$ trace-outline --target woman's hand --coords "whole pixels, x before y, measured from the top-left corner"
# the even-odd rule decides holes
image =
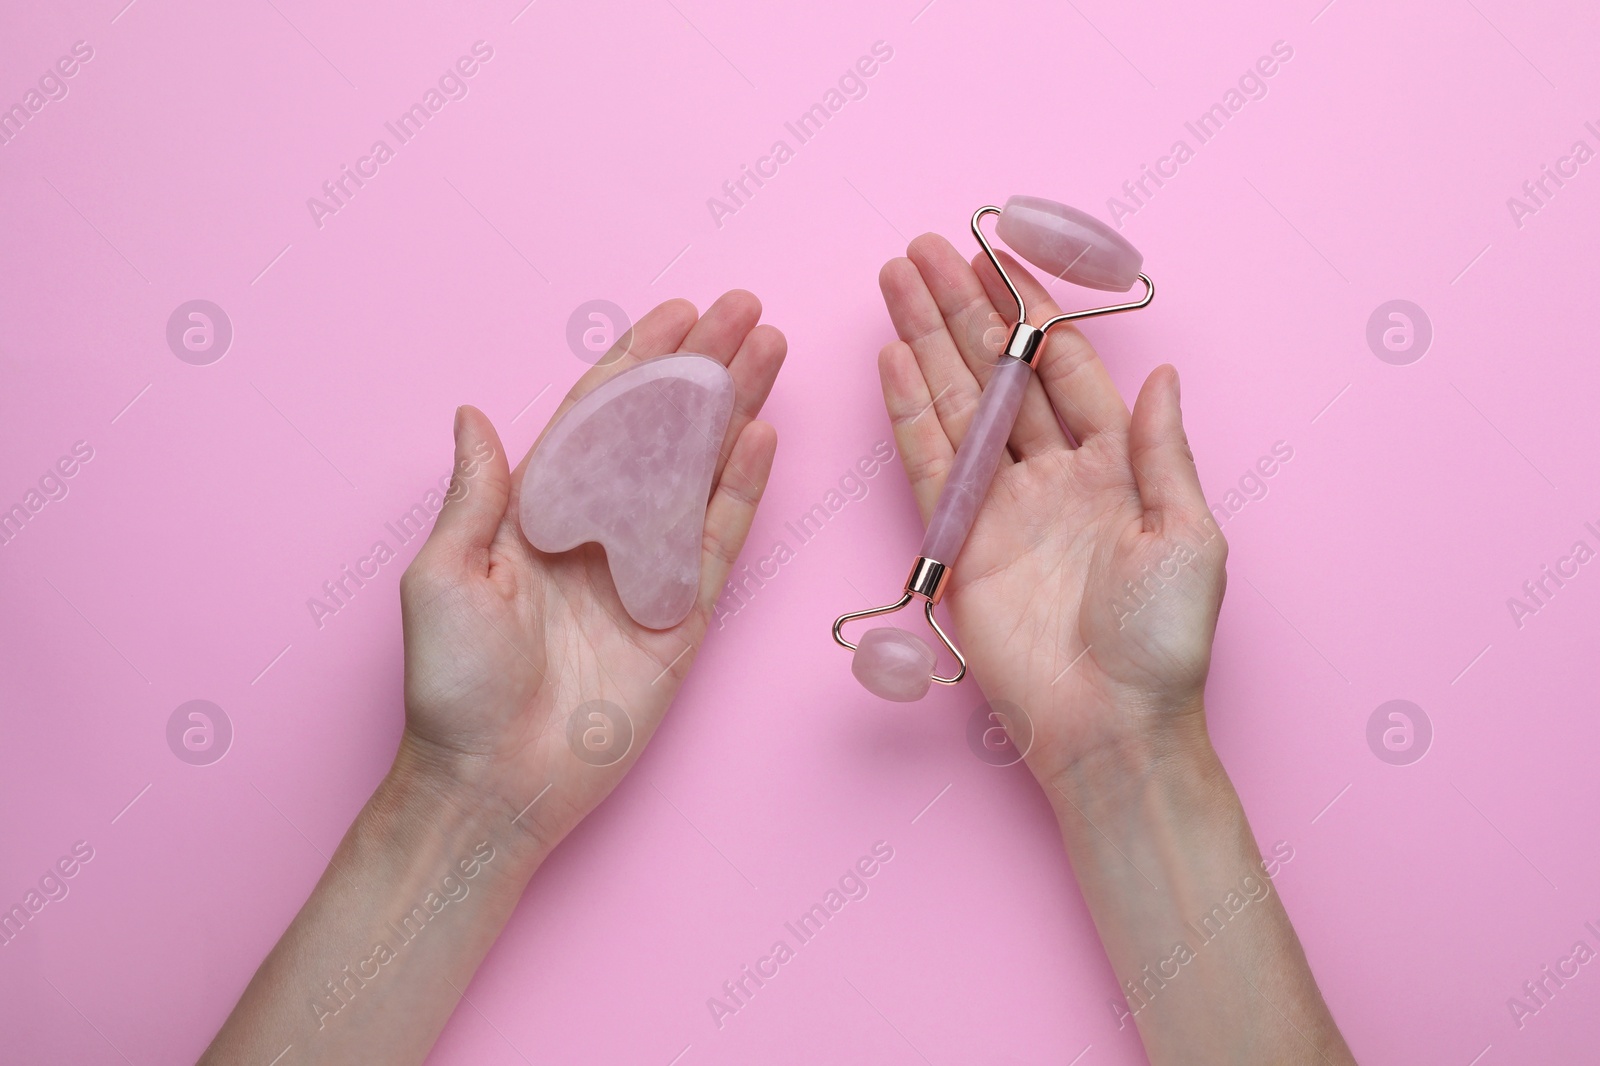
[[[998,473],[957,561],[945,601],[973,675],[997,711],[1026,714],[1034,730],[1027,762],[1047,787],[1086,753],[1203,728],[1202,695],[1223,588],[1226,544],[1210,516],[1182,426],[1177,373],[1167,365],[1150,374],[1131,414],[1086,338],[1069,323],[1050,330]],[[882,350],[879,362],[885,400],[916,499],[926,521],[1015,316],[1015,302],[981,253],[970,266],[944,238],[928,233],[883,268],[879,282],[899,338]],[[1007,256],[1005,263],[1037,324],[1060,310],[1025,269]]]
[[[1278,866],[1263,861],[1242,807],[1205,734],[1203,693],[1224,585],[1225,542],[1210,516],[1182,426],[1176,371],[1165,365],[1151,374],[1130,413],[1086,339],[1070,325],[1050,330],[1009,441],[1009,449],[958,559],[945,600],[976,680],[1019,744],[1017,712],[1033,727],[1027,760],[1053,807],[1072,866],[1124,995],[1111,1002],[1120,1027],[1136,1023],[1151,1063],[1353,1063],[1271,881]],[[1009,327],[995,307],[1014,313],[1013,301],[986,257],[969,266],[943,238],[927,234],[882,269],[881,285],[899,336],[879,357],[884,393],[902,456],[925,518],[930,512]],[[1059,309],[1017,263],[1005,263],[1038,323]],[[1274,862],[1292,859],[1293,846],[1279,841]]]
[[[466,406],[457,411],[454,478],[449,496],[430,537],[400,582],[405,634],[406,725],[400,758],[475,802],[497,808],[532,835],[524,839],[542,856],[616,785],[657,727],[696,655],[718,594],[746,537],[772,465],[777,438],[771,426],[756,419],[784,359],[787,344],[779,330],[758,323],[761,304],[748,291],[727,292],[700,318],[686,301],[667,301],[643,317],[607,358],[578,381],[554,416],[605,380],[647,358],[684,350],[707,355],[726,364],[735,384],[734,412],[722,446],[705,524],[700,592],[695,608],[679,626],[658,632],[635,624],[620,604],[601,549],[593,544],[555,555],[539,552],[525,539],[519,525],[519,490],[527,458],[512,472],[495,429],[481,412]],[[569,721],[578,713],[578,748],[569,743]]]
[[[400,582],[404,621],[406,723],[395,764],[348,830],[311,896],[258,970],[201,1062],[422,1063],[544,856],[614,787],[656,728],[693,659],[728,570],[743,543],[770,470],[777,439],[771,427],[755,420],[783,361],[786,341],[772,326],[756,326],[760,305],[749,292],[733,291],[720,298],[702,318],[684,300],[665,303],[646,315],[603,363],[582,377],[556,415],[608,377],[644,359],[677,351],[695,351],[725,362],[735,383],[735,402],[705,519],[700,596],[692,613],[671,631],[644,630],[623,611],[600,550],[593,545],[551,556],[532,549],[519,530],[518,489],[526,460],[512,473],[497,435],[484,414],[467,406],[456,412],[453,484],[429,538]],[[579,743],[569,744],[568,724],[577,712]]]

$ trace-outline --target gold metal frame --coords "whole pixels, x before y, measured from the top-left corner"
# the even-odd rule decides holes
[[[845,614],[835,620],[832,629],[834,641],[854,653],[858,645],[850,642],[842,635],[843,626],[849,621],[894,613],[917,599],[923,599],[925,616],[930,626],[958,662],[959,670],[949,678],[933,674],[932,681],[945,685],[955,685],[965,677],[966,663],[964,656],[933,615],[934,607],[942,596],[951,573],[948,565],[919,555],[907,578],[903,596],[894,603],[865,610]]]

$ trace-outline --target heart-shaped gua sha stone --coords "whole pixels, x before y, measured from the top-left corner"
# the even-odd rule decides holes
[[[519,517],[524,534],[538,550],[556,553],[590,542],[601,544],[622,605],[636,622],[653,630],[674,627],[692,611],[699,587],[704,520],[721,444],[732,414],[735,385],[723,364],[704,355],[680,353],[650,359],[605,381],[573,405],[539,442],[522,479]]]

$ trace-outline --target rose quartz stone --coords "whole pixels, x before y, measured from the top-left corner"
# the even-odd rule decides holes
[[[612,377],[580,399],[549,429],[531,457],[522,481],[519,517],[525,537],[542,552],[562,552],[587,542],[601,544],[621,603],[635,622],[652,629],[667,629],[681,622],[693,608],[699,589],[704,521],[719,452],[733,409],[734,385],[723,364],[703,355],[681,353],[651,359]]]
[[[1142,256],[1132,244],[1104,222],[1075,208],[1038,197],[1013,196],[1004,205],[995,231],[1016,254],[1060,279],[1087,287],[1111,291],[1126,291],[1133,286],[1142,265]]]
[[[882,627],[867,630],[860,639],[852,661],[852,672],[861,684],[870,692],[886,700],[898,702],[911,702],[922,699],[929,690],[936,656],[932,648],[918,636],[908,631],[892,627]]]
[[[919,555],[954,567],[977,512],[987,494],[1002,453],[1015,422],[1032,370],[1025,362],[1004,356],[985,383],[978,408],[961,443],[931,516]]]

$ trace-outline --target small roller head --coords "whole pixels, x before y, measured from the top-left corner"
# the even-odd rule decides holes
[[[1061,279],[1081,286],[1108,291],[1128,291],[1138,279],[1143,255],[1109,225],[1073,207],[1033,196],[1012,196],[1004,205],[997,224],[996,234],[1020,257]]]
[[[912,702],[924,698],[931,686],[931,674],[937,658],[933,649],[916,634],[896,627],[880,627],[865,631],[857,646],[852,662],[852,672],[864,688],[883,699],[898,702]]]

